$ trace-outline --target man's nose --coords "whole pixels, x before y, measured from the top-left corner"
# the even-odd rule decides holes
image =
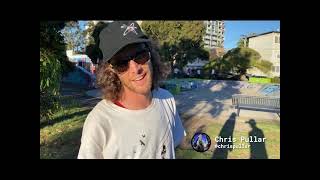
[[[141,74],[143,71],[142,65],[138,63],[133,60],[130,60],[129,64],[129,68],[130,72],[132,72],[136,74]]]

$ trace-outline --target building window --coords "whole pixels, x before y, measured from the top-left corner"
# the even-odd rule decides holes
[[[278,59],[280,59],[280,53],[278,53],[277,56]]]
[[[275,43],[279,43],[280,45],[280,37],[279,36],[275,36]]]
[[[272,72],[278,72],[276,73],[280,72],[280,66],[273,66],[272,68]]]
[[[280,72],[280,66],[272,66],[272,70],[270,71],[278,73]]]

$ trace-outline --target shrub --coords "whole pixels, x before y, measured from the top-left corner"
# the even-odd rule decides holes
[[[181,92],[181,88],[180,84],[166,83],[164,87],[166,88],[164,89],[166,89],[174,95],[179,94]]]
[[[275,83],[280,84],[280,77],[274,77],[271,79],[271,83]]]
[[[59,107],[59,93],[61,73],[62,70],[60,62],[56,57],[56,56],[49,51],[44,49],[40,49],[40,121],[43,119],[50,119],[50,117],[54,111],[56,111]]]

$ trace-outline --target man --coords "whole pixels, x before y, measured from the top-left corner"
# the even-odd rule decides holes
[[[98,84],[101,88],[104,99],[97,104],[89,114],[84,124],[78,157],[79,159],[128,158],[156,158],[160,159],[175,158],[175,148],[182,142],[185,132],[177,110],[173,96],[166,90],[159,88],[159,81],[163,79],[168,73],[160,61],[160,57],[150,40],[141,30],[139,26],[136,22],[124,21],[114,21],[102,30],[99,36],[100,40],[99,46],[103,55],[103,62],[99,67],[97,74],[97,78]]]

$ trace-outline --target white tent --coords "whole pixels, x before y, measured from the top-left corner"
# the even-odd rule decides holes
[[[66,53],[69,60],[69,61],[77,63],[80,62],[92,63],[91,59],[85,54],[73,54],[73,51],[71,50],[67,50]]]
[[[69,60],[72,62],[77,62],[82,61],[83,62],[92,63],[91,59],[86,55],[80,54],[76,55],[69,56]]]

